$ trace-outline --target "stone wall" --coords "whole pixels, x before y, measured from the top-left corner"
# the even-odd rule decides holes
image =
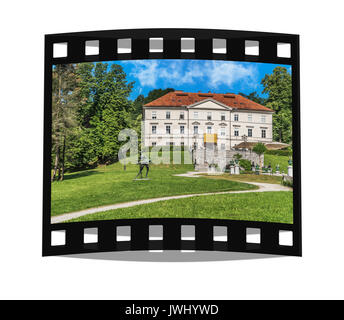
[[[202,171],[207,169],[210,164],[216,164],[220,171],[224,171],[225,167],[229,164],[231,160],[235,160],[234,155],[237,154],[243,155],[241,159],[247,159],[255,164],[259,163],[259,156],[255,152],[249,151],[226,150],[222,150],[214,149],[216,150],[202,149],[196,149],[193,153],[193,161],[196,166],[196,170]],[[260,166],[264,163],[264,155],[262,155],[260,161],[261,161]]]

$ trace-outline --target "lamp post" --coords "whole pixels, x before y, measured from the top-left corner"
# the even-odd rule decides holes
[[[246,156],[246,149],[247,137],[244,133],[244,135],[242,135],[242,140],[244,141],[245,149],[245,158]]]

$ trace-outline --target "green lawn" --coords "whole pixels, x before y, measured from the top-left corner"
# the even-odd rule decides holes
[[[150,181],[132,181],[138,170],[138,165],[128,165],[125,172],[121,163],[117,163],[112,165],[99,167],[95,169],[88,170],[71,173],[66,173],[64,182],[52,182],[51,216],[80,210],[88,208],[136,200],[174,195],[200,193],[223,191],[238,190],[256,189],[255,186],[239,182],[220,179],[217,180],[204,177],[197,178],[181,177],[172,176],[176,174],[194,170],[192,165],[152,165],[149,174]]]
[[[258,221],[293,224],[293,192],[271,192],[215,195],[194,197],[183,199],[178,199],[159,202],[114,210],[87,215],[67,222],[74,222],[100,220],[123,219],[148,218],[198,218],[221,219],[228,219],[254,221]]]
[[[286,173],[287,173],[288,162],[289,158],[288,156],[284,156],[276,155],[265,154],[264,157],[264,163],[267,167],[270,163],[274,172],[276,169],[276,165],[279,164],[281,173],[283,170],[285,174]]]

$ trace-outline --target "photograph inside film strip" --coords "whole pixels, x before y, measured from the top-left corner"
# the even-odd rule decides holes
[[[246,223],[254,229],[255,224],[279,227],[276,249],[294,245],[295,192],[294,187],[295,146],[293,124],[296,117],[293,101],[293,64],[284,59],[281,63],[259,62],[259,41],[246,41],[245,55],[258,58],[246,60],[178,58],[122,59],[117,55],[115,59],[59,63],[55,60],[49,65],[51,78],[50,92],[51,108],[47,109],[50,129],[49,168],[49,217],[49,230],[57,230],[74,225],[90,227],[109,222],[114,229],[112,239],[115,247],[107,246],[107,250],[115,250],[116,237],[129,238],[136,235],[130,229],[130,220],[147,227],[145,221],[181,221],[179,238],[184,231],[193,237],[194,231],[185,221],[223,221],[211,225],[212,235],[203,235],[208,239],[218,232],[218,242],[230,242],[232,229],[226,222]],[[85,41],[85,55],[99,56],[99,41]],[[117,40],[119,53],[130,54],[131,38]],[[157,240],[162,239],[164,223],[147,226]],[[153,38],[150,43],[152,52],[163,52],[163,38]],[[194,52],[194,41],[187,38],[180,40],[184,52]],[[220,41],[213,42],[215,54],[226,53],[226,45]],[[259,232],[249,232],[243,241],[252,236],[252,243],[263,238]],[[291,44],[286,44],[279,49],[290,58]],[[57,54],[67,48],[58,43],[54,48]]]

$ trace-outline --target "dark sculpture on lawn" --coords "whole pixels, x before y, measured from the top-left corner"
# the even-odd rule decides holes
[[[141,176],[141,180],[142,178],[143,180],[142,173],[145,167],[146,169],[146,173],[145,178],[146,180],[148,175],[149,169],[149,164],[151,161],[146,155],[141,153],[140,155],[140,159],[139,159],[138,163],[140,167],[139,172],[135,178],[134,180],[135,180],[139,177],[137,176]]]

